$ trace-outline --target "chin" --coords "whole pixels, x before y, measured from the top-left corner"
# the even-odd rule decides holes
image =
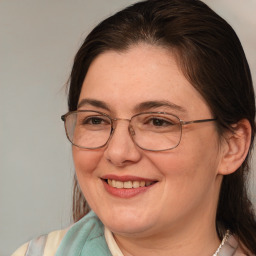
[[[118,234],[126,236],[132,235],[133,236],[135,236],[137,233],[138,235],[143,233],[150,229],[150,227],[149,223],[145,224],[141,223],[131,223],[127,221],[125,223],[123,222],[118,222],[114,221],[116,222],[108,223],[106,225],[110,231],[111,230],[114,234]]]
[[[107,214],[103,212],[104,213],[98,215],[101,220],[106,227],[110,229],[113,233],[122,234],[126,234],[126,235],[139,233],[144,232],[149,229],[150,229],[151,226],[154,226],[154,220],[152,220],[152,216],[141,216],[139,213],[131,212],[128,210],[125,212],[114,212]]]

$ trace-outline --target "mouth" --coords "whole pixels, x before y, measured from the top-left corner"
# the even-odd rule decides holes
[[[108,179],[104,181],[110,186],[114,188],[123,189],[130,189],[134,188],[147,187],[155,183],[157,181],[127,181],[123,182],[118,180],[111,179]]]
[[[106,176],[101,178],[101,179],[106,190],[109,193],[113,196],[123,198],[131,198],[147,191],[151,190],[151,189],[158,181],[146,179],[140,177],[128,176],[124,176],[120,177],[115,175],[110,175]]]

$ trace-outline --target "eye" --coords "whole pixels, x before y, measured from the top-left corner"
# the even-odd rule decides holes
[[[152,123],[152,125],[157,126],[165,126],[174,125],[173,121],[172,123],[171,120],[167,120],[162,118],[154,117],[153,119],[152,117],[150,121],[149,119],[149,123]]]
[[[103,116],[86,116],[88,117],[84,117],[81,121],[81,124],[84,125],[100,126],[101,125],[108,125],[110,124],[110,120],[107,117]]]
[[[144,124],[149,125],[155,127],[169,127],[177,124],[178,123],[174,121],[169,118],[160,116],[152,116],[147,118],[143,121],[145,121]]]
[[[142,114],[137,116],[133,123],[134,127],[138,127],[141,130],[155,132],[159,133],[160,132],[172,132],[179,128],[179,119],[176,117],[171,115],[163,114]]]
[[[96,117],[89,117],[91,118],[87,118],[86,121],[85,119],[83,123],[86,124],[98,125],[103,123],[105,121],[103,119]]]

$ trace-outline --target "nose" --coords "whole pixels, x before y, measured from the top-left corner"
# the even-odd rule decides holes
[[[126,121],[130,121],[129,120],[123,119],[122,121],[118,121],[118,125],[116,122],[116,125],[114,129],[111,137],[105,150],[104,154],[107,160],[114,165],[119,167],[126,166],[126,165],[138,162],[141,158],[141,149],[138,148],[133,141],[131,136],[134,131],[133,130]]]

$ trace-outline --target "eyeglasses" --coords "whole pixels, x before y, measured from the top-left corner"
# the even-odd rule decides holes
[[[182,131],[182,126],[192,124],[215,121],[217,119],[207,119],[188,121],[181,120],[175,115],[163,112],[145,112],[134,115],[130,119],[112,118],[106,114],[97,111],[85,110],[80,110],[76,111],[70,112],[60,117],[65,123],[66,134],[69,141],[75,146],[86,149],[96,149],[104,147],[108,142],[113,134],[116,126],[115,122],[121,120],[129,122],[128,129],[130,135],[135,144],[142,149],[150,151],[163,151],[170,150],[177,147],[181,141]]]

